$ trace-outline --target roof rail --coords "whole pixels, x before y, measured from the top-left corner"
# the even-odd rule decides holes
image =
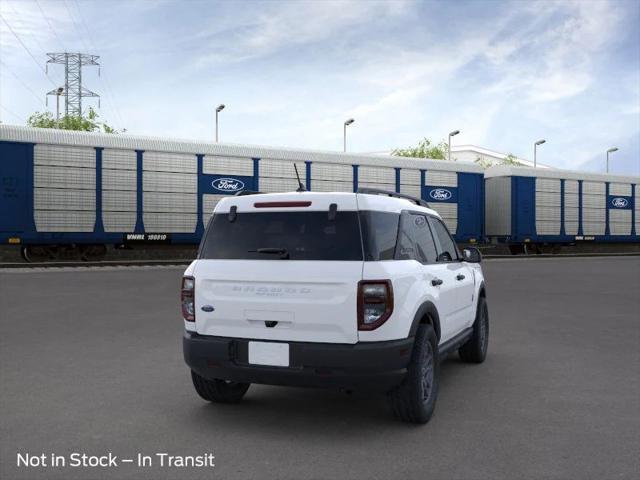
[[[235,193],[234,196],[244,196],[249,195],[262,194],[263,192],[251,190],[242,190]]]
[[[430,208],[427,202],[419,198],[397,192],[389,191],[381,189],[364,187],[366,188],[358,188],[357,193],[363,194],[382,195],[408,200],[418,205],[423,207]]]

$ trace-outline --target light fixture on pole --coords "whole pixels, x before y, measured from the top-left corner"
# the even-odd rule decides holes
[[[543,139],[536,141],[534,144],[534,168],[538,167],[537,166],[537,146],[540,145],[544,144],[546,141],[545,139]]]
[[[59,87],[56,91],[56,121],[59,122],[59,116],[60,118],[59,109],[59,103],[60,95],[64,92],[64,88],[63,87]]]
[[[609,171],[609,154],[614,152],[619,150],[618,149],[617,147],[613,147],[609,149],[608,149],[606,153],[606,173],[610,172]]]
[[[221,111],[225,108],[225,104],[221,104],[216,108],[215,113],[215,138],[216,144],[218,141],[218,116]]]
[[[455,130],[451,132],[450,132],[448,136],[448,159],[450,162],[451,158],[451,137],[452,137],[459,134],[460,132],[459,130]]]
[[[355,120],[352,117],[344,122],[343,129],[343,151],[346,152],[346,127],[349,125],[353,124]]]

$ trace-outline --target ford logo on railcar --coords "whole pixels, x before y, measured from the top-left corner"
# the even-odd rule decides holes
[[[214,189],[225,192],[237,192],[243,190],[245,186],[241,180],[230,178],[221,178],[214,180],[211,184]]]
[[[440,189],[434,189],[430,192],[429,196],[433,199],[438,201],[442,201],[450,199],[452,195],[451,191],[444,189],[438,188]]]
[[[619,197],[616,197],[611,200],[613,207],[618,208],[623,208],[627,207],[629,203],[627,199]]]

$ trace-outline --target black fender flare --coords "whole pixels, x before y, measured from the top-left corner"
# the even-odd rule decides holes
[[[430,301],[425,301],[418,309],[414,317],[409,333],[409,337],[414,337],[420,324],[423,323],[431,323],[435,332],[437,339],[439,340],[441,336],[441,331],[438,311],[434,304]],[[423,322],[425,317],[430,318],[431,322]]]
[[[486,289],[484,280],[483,280],[480,285],[478,291],[478,296],[486,298]]]

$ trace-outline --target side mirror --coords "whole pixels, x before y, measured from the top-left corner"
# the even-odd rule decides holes
[[[481,263],[482,259],[482,255],[479,249],[474,247],[468,247],[463,250],[463,256],[465,261],[469,263]]]

